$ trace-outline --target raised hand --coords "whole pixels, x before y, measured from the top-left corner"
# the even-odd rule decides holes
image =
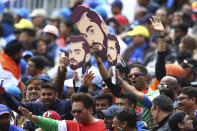
[[[152,16],[152,18],[150,18],[150,20],[152,25],[151,26],[153,30],[154,28],[154,31],[159,32],[164,32],[164,27],[163,26],[160,18],[156,16]]]
[[[21,105],[20,107],[19,105],[18,110],[20,110],[25,117],[30,120],[32,120],[32,112],[31,112],[27,109],[22,107]]]
[[[69,61],[67,56],[63,56],[61,50],[59,53],[59,59],[60,67],[60,71],[65,71],[67,64],[68,66]]]
[[[90,87],[88,86],[92,83],[92,79],[93,80],[95,76],[94,77],[94,73],[91,72],[93,71],[88,72],[89,67],[87,67],[86,70],[86,72],[83,77],[83,83],[85,87]]]

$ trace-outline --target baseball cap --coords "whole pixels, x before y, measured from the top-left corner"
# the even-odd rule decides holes
[[[123,6],[123,5],[121,1],[120,0],[116,0],[110,5],[113,6],[119,6],[121,9]]]
[[[50,33],[56,36],[57,37],[59,37],[59,32],[57,28],[58,27],[56,27],[53,25],[46,25],[43,30],[44,33]]]
[[[32,57],[33,56],[35,55],[30,51],[26,50],[23,52],[23,57],[28,56]]]
[[[19,87],[15,86],[9,86],[5,88],[6,92],[12,96],[14,96],[20,98],[21,96],[21,91]]]
[[[22,18],[19,22],[20,23],[14,24],[15,29],[16,28],[19,29],[28,28],[32,29],[33,27],[33,26],[32,22],[26,19]]]
[[[43,117],[48,118],[50,118],[56,120],[61,120],[61,116],[59,115],[60,114],[55,111],[51,110],[48,111],[43,114]]]
[[[126,26],[127,24],[128,26],[128,21],[126,17],[121,14],[117,14],[119,15],[115,15],[115,19],[121,24]]]
[[[150,35],[148,29],[146,27],[139,25],[135,27],[134,27],[132,31],[127,32],[127,35],[130,36],[142,35],[143,37],[147,37],[147,39]]]
[[[183,68],[190,68],[188,67],[192,68],[192,69],[196,74],[197,72],[197,60],[190,58],[186,59],[185,59],[181,65]]]
[[[45,10],[43,9],[34,9],[32,13],[31,12],[30,17],[32,17],[41,16],[46,17],[47,14]]]
[[[10,111],[8,107],[6,105],[0,104],[0,115],[7,113],[10,113]]]
[[[102,113],[107,117],[113,117],[113,116],[117,110],[122,109],[118,106],[113,106],[115,105],[111,106],[105,110],[101,110]]]

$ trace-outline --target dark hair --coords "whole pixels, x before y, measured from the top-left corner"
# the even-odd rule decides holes
[[[179,24],[174,26],[175,30],[178,29],[180,29],[180,31],[185,33],[186,35],[188,31],[188,26],[185,24]]]
[[[115,46],[116,46],[117,54],[120,54],[120,47],[117,37],[114,35],[108,34],[108,40],[112,40],[116,41]]]
[[[82,102],[84,106],[84,107],[88,109],[88,108],[93,107],[94,101],[93,97],[89,94],[88,93],[84,93],[80,92],[81,93],[76,93],[71,96],[72,103],[75,102]]]
[[[50,82],[44,82],[41,87],[41,89],[50,89],[54,91],[55,92],[56,92],[56,88],[55,84],[54,84]]]
[[[44,61],[43,57],[39,56],[35,56],[31,57],[28,61],[31,61],[35,64],[36,68],[41,69],[41,70],[44,69],[45,65],[45,61]]]
[[[90,18],[90,21],[93,22],[97,23],[100,28],[101,26],[102,20],[100,18],[97,13],[93,11],[88,8],[87,8],[84,6],[77,6],[70,16],[71,21],[75,24],[76,23],[80,20],[81,16],[86,12],[87,12],[87,17]]]
[[[33,81],[37,81],[41,84],[42,84],[42,80],[40,80],[40,79],[36,77],[34,77],[30,78],[26,83],[26,88],[27,90],[27,86],[33,82]]]
[[[152,101],[152,105],[155,107],[159,106],[157,107],[159,108],[163,111],[166,112],[172,112],[173,110],[173,104],[172,100],[168,97],[164,95],[160,95],[158,96]]]
[[[44,39],[40,38],[36,39],[34,39],[32,43],[34,49],[36,49],[39,42],[42,41],[46,44],[46,41]]]
[[[84,46],[82,46],[86,54],[89,53],[90,53],[89,45],[87,41],[86,40],[83,35],[78,35],[80,36],[70,36],[70,41],[74,43],[75,42],[83,41],[82,45]]]
[[[171,115],[169,119],[169,126],[172,131],[180,131],[180,129],[178,125],[178,123],[182,123],[184,119],[184,118],[187,113],[183,111],[179,111],[181,112],[176,112]]]
[[[30,36],[33,37],[35,37],[36,33],[35,34],[35,30],[28,28],[23,28],[21,31],[21,33],[25,32],[26,33]]]
[[[14,40],[10,42],[5,46],[4,50],[5,52],[8,56],[12,56],[20,52],[23,48],[23,44],[19,41],[18,40]]]
[[[147,74],[147,70],[145,66],[143,64],[139,63],[133,63],[130,65],[129,66],[130,71],[132,68],[138,68],[142,73]]]
[[[137,97],[134,93],[128,92],[122,92],[124,93],[120,93],[118,97],[118,98],[127,99],[128,99],[128,103],[130,104],[134,104],[134,107],[136,107],[137,103]]]
[[[62,23],[66,26],[71,29],[70,32],[73,32],[74,30],[73,23],[69,20],[62,20],[61,23]]]
[[[106,93],[100,93],[102,94],[98,94],[95,99],[97,100],[101,100],[106,99],[108,100],[108,104],[111,106],[113,101],[111,95]]]
[[[182,63],[184,59],[191,58],[192,56],[192,55],[191,51],[187,50],[181,50],[183,51],[179,51],[177,55],[177,59],[179,63]]]
[[[126,121],[128,126],[132,128],[136,128],[137,118],[136,112],[130,108],[121,108],[121,109],[115,112],[114,116],[117,116],[117,119],[120,120],[121,123],[125,121]]]
[[[196,105],[197,103],[197,89],[191,86],[187,86],[189,87],[184,87],[180,90],[179,94],[181,94],[182,93],[187,95],[187,96],[191,98],[194,97],[196,98]]]

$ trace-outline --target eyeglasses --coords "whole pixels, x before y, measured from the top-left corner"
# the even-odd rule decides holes
[[[138,72],[134,73],[132,75],[132,73],[128,75],[128,78],[132,78],[133,76],[138,77],[141,75],[145,75],[143,74],[145,73]]]
[[[71,112],[72,114],[77,113],[78,113],[78,114],[82,112],[82,110],[72,110]]]
[[[177,100],[180,101],[181,101],[187,98],[191,98],[189,97],[178,97]]]
[[[163,90],[167,89],[168,85],[166,84],[161,84],[157,85],[157,87],[159,90]]]
[[[186,60],[184,60],[183,63],[187,65],[189,67],[193,68],[194,66],[195,65],[191,64]]]

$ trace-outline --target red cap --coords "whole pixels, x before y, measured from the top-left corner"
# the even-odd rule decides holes
[[[125,26],[128,25],[128,21],[126,17],[121,14],[117,14],[119,15],[115,15],[115,19],[121,24]]]
[[[49,118],[56,120],[61,120],[61,119],[60,115],[56,112],[52,110],[50,110],[46,112],[42,115],[44,116],[42,117]]]

